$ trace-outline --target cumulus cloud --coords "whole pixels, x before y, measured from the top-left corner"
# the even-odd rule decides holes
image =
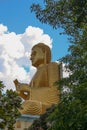
[[[0,35],[1,35],[6,32],[8,31],[6,30],[8,30],[6,26],[3,26],[3,24],[0,24]]]
[[[13,80],[17,78],[20,82],[22,82],[29,83],[35,71],[35,68],[32,67],[29,58],[29,54],[30,56],[32,46],[38,43],[38,42],[42,42],[47,44],[48,46],[52,48],[52,40],[49,35],[45,34],[44,33],[42,29],[35,27],[30,26],[26,28],[24,33],[20,34],[16,34],[15,32],[9,32],[8,28],[2,24],[0,24],[0,81],[1,79],[4,83],[6,87],[5,89],[11,89],[15,90],[15,86],[14,85]]]

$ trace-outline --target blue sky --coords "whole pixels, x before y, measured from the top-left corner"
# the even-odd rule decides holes
[[[33,46],[35,42],[43,41],[47,42],[47,45],[51,46],[52,44],[52,61],[55,61],[61,58],[67,54],[69,52],[67,52],[69,44],[68,39],[67,41],[67,36],[62,35],[58,34],[61,32],[61,29],[54,30],[50,25],[42,24],[35,16],[35,14],[30,12],[30,7],[32,3],[41,3],[39,4],[43,5],[43,0],[0,0],[0,54],[0,80],[2,80],[5,82],[6,86],[11,86],[8,84],[11,84],[13,88],[13,83],[12,83],[15,78],[19,78],[17,79],[24,82],[28,82],[31,78],[32,77],[34,72],[34,68],[32,68],[31,64],[28,60],[28,55],[29,57],[28,51],[30,54],[30,50],[32,46]]]
[[[52,55],[53,55],[52,60],[54,61],[60,58],[66,54],[67,54],[68,42],[67,37],[63,35],[58,35],[60,34],[58,33],[62,31],[59,29],[56,30],[54,29],[49,25],[43,24],[37,20],[37,17],[36,19],[35,14],[30,12],[30,5],[35,2],[36,3],[38,3],[43,4],[43,0],[33,0],[33,3],[32,0],[0,0],[0,23],[1,23],[7,26],[10,32],[14,32],[18,34],[23,33],[26,27],[30,25],[31,26],[38,27],[42,29],[43,29],[44,33],[48,34],[53,40]]]

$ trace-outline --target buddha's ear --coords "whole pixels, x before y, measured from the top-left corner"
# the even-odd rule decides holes
[[[45,49],[44,56],[44,64],[47,64],[47,53]]]

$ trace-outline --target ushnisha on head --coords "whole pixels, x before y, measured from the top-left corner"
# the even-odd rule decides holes
[[[30,60],[32,61],[32,65],[37,68],[42,65],[43,65],[47,64],[51,62],[51,51],[49,47],[43,43],[39,43],[37,44],[34,46],[33,46],[31,54],[31,56]]]

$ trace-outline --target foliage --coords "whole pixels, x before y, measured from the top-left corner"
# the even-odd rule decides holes
[[[8,130],[12,130],[15,128],[13,126],[17,118],[20,114],[18,110],[19,107],[20,109],[21,104],[21,100],[17,93],[11,90],[7,90],[5,94],[4,95],[3,88],[5,87],[2,82],[1,80],[0,83],[0,127],[1,129],[5,129],[7,126]]]
[[[45,4],[43,8],[38,4],[33,4],[31,7],[31,11],[35,12],[37,18],[43,23],[50,24],[53,28],[58,29],[56,28],[62,27],[64,30],[64,34],[66,34],[70,36],[70,40],[69,38],[71,44],[69,48],[70,53],[61,59],[60,61],[65,63],[66,65],[66,69],[70,70],[71,73],[70,73],[69,77],[64,78],[57,84],[60,84],[61,93],[60,102],[57,107],[55,107],[54,111],[46,116],[45,121],[50,124],[47,130],[86,130],[87,128],[87,0],[44,0]],[[67,91],[63,91],[63,86],[67,86]]]
[[[61,27],[64,29],[65,33],[72,35],[74,35],[74,34],[78,29],[78,28],[82,29],[85,24],[87,24],[87,0],[44,0],[45,4],[44,8],[43,8],[38,4],[32,4],[31,9],[31,11],[35,12],[37,18],[43,23],[50,24],[54,28],[58,29],[56,28]]]
[[[69,68],[72,73],[67,78],[63,78],[60,82],[61,92],[61,101],[60,103],[53,113],[48,117],[48,122],[49,120],[52,125],[50,129],[49,127],[49,130],[68,130],[66,129],[75,130],[85,130],[87,127],[87,59],[87,32],[85,28],[83,34],[78,37],[74,37],[76,38],[72,41],[72,45],[69,48],[69,49],[71,53],[68,55],[62,58],[62,61],[66,63],[66,69]],[[69,91],[64,91],[63,93],[62,87],[63,85],[68,86]]]
[[[87,97],[86,99],[87,95],[87,81],[86,83],[80,86],[81,85],[77,86],[73,86],[74,89],[73,90],[71,93],[63,93],[63,96],[62,96],[60,104],[58,105],[54,112],[49,115],[49,117],[47,117],[47,121],[50,121],[51,127],[47,130],[70,130],[68,129],[73,130],[86,130],[87,126]]]

